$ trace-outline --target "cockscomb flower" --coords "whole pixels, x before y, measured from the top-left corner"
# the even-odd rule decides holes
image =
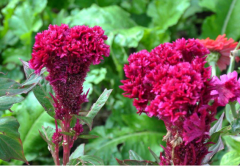
[[[205,60],[205,55],[210,52],[201,44],[195,40],[191,39],[188,40],[180,39],[173,43],[166,43],[158,46],[149,53],[146,50],[130,55],[129,59],[129,65],[125,65],[124,69],[127,79],[122,81],[123,85],[119,87],[125,91],[124,95],[130,98],[134,98],[134,104],[139,112],[146,112],[150,117],[155,116],[159,117],[161,119],[166,118],[172,121],[177,120],[179,116],[185,115],[187,111],[188,105],[194,105],[199,101],[205,82],[209,79],[211,74],[209,68],[204,68]]]
[[[123,85],[119,87],[125,91],[124,96],[134,99],[134,103],[139,113],[145,113],[150,117],[155,116],[164,121],[168,133],[163,138],[167,143],[165,150],[165,157],[161,152],[160,156],[161,160],[160,165],[166,165],[172,164],[179,165],[193,165],[202,164],[202,160],[209,152],[206,142],[209,137],[209,133],[211,124],[215,119],[214,117],[217,111],[217,107],[226,105],[230,101],[234,101],[240,98],[239,88],[240,83],[237,79],[237,73],[235,72],[220,77],[221,81],[216,77],[211,78],[211,67],[204,67],[209,50],[197,40],[193,39],[179,39],[174,42],[162,44],[153,49],[150,53],[145,50],[133,54],[129,56],[129,64],[124,66],[124,70],[126,74],[127,79],[122,81]],[[209,106],[210,100],[212,104]]]
[[[200,40],[198,41],[204,45],[204,46],[208,48],[211,53],[209,54],[207,59],[209,62],[214,61],[220,69],[221,70],[227,69],[226,68],[228,64],[229,66],[230,61],[230,57],[229,57],[231,49],[232,50],[234,50],[237,45],[237,41],[236,43],[232,38],[229,38],[229,39],[225,37],[227,35],[223,34],[225,35],[220,35],[214,40],[213,40],[209,38]],[[236,58],[237,62],[239,60],[237,56]]]
[[[83,94],[83,89],[82,85],[89,69],[90,64],[99,64],[102,59],[103,59],[102,55],[109,56],[109,46],[104,43],[107,37],[101,27],[97,26],[90,28],[87,26],[75,26],[70,28],[65,23],[60,26],[54,25],[50,25],[49,28],[41,33],[38,33],[35,38],[35,42],[33,48],[32,58],[30,61],[30,68],[34,69],[36,73],[40,73],[41,69],[45,66],[49,74],[46,78],[52,86],[55,93],[54,99],[55,103],[56,118],[61,119],[66,115],[72,114],[76,114],[80,111],[80,107],[82,103],[87,101],[86,96],[88,94]]]

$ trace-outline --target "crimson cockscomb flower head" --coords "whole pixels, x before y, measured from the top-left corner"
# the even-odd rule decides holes
[[[185,115],[189,104],[194,105],[199,101],[205,83],[211,76],[210,68],[204,68],[205,61],[206,57],[204,56],[210,52],[201,44],[195,40],[191,39],[188,40],[180,39],[173,43],[166,43],[158,46],[149,53],[146,50],[130,55],[129,59],[129,65],[125,65],[124,70],[128,79],[121,82],[125,85],[119,86],[125,91],[124,95],[130,98],[134,98],[134,104],[139,112],[146,112],[151,117],[156,116],[162,119],[166,118],[172,121],[177,120],[179,116]]]
[[[240,98],[239,88],[240,84],[240,80],[237,80],[237,73],[235,72],[221,76],[221,81],[216,77],[211,78],[211,67],[205,68],[206,60],[207,56],[210,52],[206,47],[197,40],[193,39],[179,39],[172,43],[167,43],[159,45],[150,52],[144,50],[129,56],[129,64],[124,66],[124,69],[127,79],[122,81],[123,85],[119,86],[125,91],[124,96],[134,99],[134,105],[137,109],[139,113],[145,113],[150,117],[154,116],[164,121],[168,133],[162,138],[168,143],[165,149],[165,155],[160,153],[161,165],[168,165],[172,164],[179,165],[193,165],[202,164],[202,159],[209,153],[206,141],[210,138],[209,134],[211,123],[216,119],[214,118],[218,106],[224,106],[230,101],[234,101]],[[210,100],[213,104],[209,105]]]
[[[225,37],[227,35],[223,34],[225,35],[220,35],[214,40],[213,40],[209,38],[200,40],[198,41],[204,45],[204,46],[208,48],[211,53],[210,53],[208,58],[210,62],[211,61],[215,61],[218,67],[222,70],[226,69],[227,65],[229,65],[230,61],[230,57],[229,57],[231,49],[232,50],[234,50],[237,45],[237,41],[236,43],[232,38],[229,38],[229,39]],[[238,60],[238,57],[236,57],[236,60]]]
[[[148,83],[148,79],[146,78],[146,74],[150,72],[153,68],[155,64],[154,63],[151,58],[151,55],[145,50],[133,54],[128,58],[129,64],[130,65],[125,65],[124,68],[125,73],[127,78],[129,79],[120,81],[125,85],[121,86],[120,87],[125,91],[124,95],[125,97],[134,98],[133,105],[138,109],[138,113],[142,113],[145,108],[147,105],[149,100],[153,98],[153,93],[151,93],[152,88],[151,84]]]
[[[61,119],[66,115],[72,114],[76,114],[80,111],[80,107],[82,103],[87,101],[86,94],[83,94],[83,89],[82,85],[89,69],[90,64],[99,64],[103,57],[101,56],[109,56],[109,46],[104,43],[107,37],[101,27],[97,26],[91,28],[87,26],[75,26],[70,28],[65,23],[60,26],[54,25],[50,25],[49,28],[41,33],[38,33],[35,38],[35,42],[33,48],[32,58],[30,61],[30,67],[35,70],[35,73],[40,73],[41,69],[45,66],[49,74],[46,78],[52,86],[55,93],[54,99],[55,103],[56,118]]]

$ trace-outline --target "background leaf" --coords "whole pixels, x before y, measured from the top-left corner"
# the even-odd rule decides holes
[[[155,0],[151,1],[148,7],[147,12],[148,16],[152,17],[153,21],[153,24],[156,25],[163,30],[165,30],[169,27],[176,24],[181,16],[190,4],[189,0]]]
[[[18,132],[19,124],[15,118],[11,117],[2,117],[4,118],[0,118],[0,158],[4,160],[8,160],[13,159],[21,160],[27,163],[28,163],[24,155],[23,151],[22,144],[19,133]]]
[[[22,101],[23,101],[24,98],[23,97],[13,96],[1,96],[0,99],[0,111],[6,110],[12,107],[13,104],[18,103]]]
[[[223,1],[219,0],[221,1],[217,1],[216,8],[216,14],[208,17],[207,18],[204,22],[202,28],[202,30],[203,32],[201,37],[204,38],[211,37],[209,38],[214,39],[220,34],[227,34],[227,37],[230,37],[236,40],[240,37],[240,30],[236,30],[240,28],[240,25],[238,17],[238,10],[240,7],[240,1],[235,0]],[[229,17],[227,16],[229,13]]]

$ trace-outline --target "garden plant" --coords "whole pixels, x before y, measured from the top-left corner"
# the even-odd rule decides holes
[[[118,165],[240,165],[240,80],[239,76],[240,50],[240,24],[238,13],[240,6],[240,1],[234,0],[100,0],[2,0],[0,4],[1,9],[0,52],[0,165]]]

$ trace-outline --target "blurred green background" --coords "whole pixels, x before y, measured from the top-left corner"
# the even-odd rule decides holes
[[[240,39],[240,20],[239,18],[240,0],[0,0],[0,7],[1,11],[0,16],[1,23],[0,30],[0,71],[7,74],[3,76],[22,82],[24,79],[23,69],[19,58],[26,61],[30,60],[34,38],[37,32],[40,32],[48,28],[49,24],[58,24],[65,23],[71,26],[80,25],[87,25],[91,26],[100,25],[108,36],[107,44],[111,46],[111,55],[100,64],[95,66],[91,66],[91,71],[88,75],[84,84],[85,90],[91,88],[88,104],[84,105],[84,109],[88,110],[102,92],[104,88],[114,89],[105,107],[100,112],[94,122],[94,127],[91,133],[100,137],[90,140],[79,140],[74,144],[73,150],[82,142],[86,142],[86,154],[95,155],[103,159],[105,164],[117,164],[115,158],[122,159],[128,159],[128,151],[132,149],[145,159],[149,161],[153,159],[148,150],[148,146],[158,155],[162,149],[159,145],[166,145],[161,139],[166,132],[163,122],[154,118],[150,118],[145,115],[140,116],[136,114],[136,110],[132,105],[132,100],[122,97],[123,90],[119,89],[120,80],[124,79],[123,65],[127,63],[127,58],[132,53],[144,49],[150,50],[162,43],[166,42],[170,42],[182,37],[187,38],[204,38],[209,37],[214,39],[220,34],[226,33],[227,37],[231,37],[236,41]],[[53,120],[44,110],[35,98],[33,94],[29,93],[26,97],[25,101],[19,104],[15,104],[12,109],[15,112],[4,111],[0,112],[0,116],[15,116],[18,120],[20,124],[20,132],[25,155],[30,164],[53,164],[51,157],[46,144],[39,135],[38,130],[41,130],[41,126],[53,126]],[[214,164],[218,164],[222,155],[228,151],[228,148],[213,159]],[[6,162],[0,160],[0,164],[22,164],[22,162],[14,160]],[[84,132],[88,132],[87,127]]]

